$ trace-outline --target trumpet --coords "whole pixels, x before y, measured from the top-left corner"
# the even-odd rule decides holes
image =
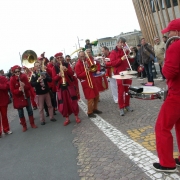
[[[98,56],[94,58],[95,61],[100,63],[101,66],[105,67],[106,66],[105,62],[110,62],[110,58],[105,58],[102,56]]]
[[[24,87],[22,85],[22,81],[20,79],[20,74],[18,77],[20,85],[21,89],[22,87],[22,92],[25,100],[26,99],[27,99],[26,95],[25,94]]]

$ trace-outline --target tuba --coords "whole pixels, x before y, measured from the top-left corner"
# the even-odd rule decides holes
[[[34,51],[30,50],[26,50],[22,55],[21,61],[22,65],[28,68],[30,68],[34,67],[35,60],[36,62],[37,60],[37,55]]]

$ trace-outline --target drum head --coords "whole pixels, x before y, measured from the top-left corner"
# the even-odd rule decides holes
[[[112,78],[117,79],[123,79],[121,80],[126,79],[132,79],[133,76],[129,75],[125,75],[123,76],[119,75],[115,75],[113,76],[112,77]]]
[[[125,75],[131,75],[139,73],[136,71],[130,70],[128,71],[121,71],[120,74],[123,73]]]
[[[143,90],[142,94],[153,94],[157,93],[161,91],[161,89],[155,86],[151,87],[146,86],[142,86]]]

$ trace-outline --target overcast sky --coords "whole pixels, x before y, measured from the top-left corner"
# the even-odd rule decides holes
[[[26,50],[31,49],[35,51],[39,57],[42,52],[47,52],[45,54],[48,58],[58,52],[63,52],[65,48],[66,54],[71,54],[75,49],[75,43],[78,44],[77,40],[77,36],[82,40],[79,45],[84,46],[85,42],[85,39],[95,40],[99,38],[116,36],[122,32],[127,32],[134,31],[134,29],[140,30],[139,26],[133,5],[132,0],[78,0],[0,0],[0,69],[4,69],[5,73],[12,65],[20,64],[19,51],[21,54]]]

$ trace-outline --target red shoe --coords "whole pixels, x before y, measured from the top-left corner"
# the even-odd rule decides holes
[[[70,120],[68,119],[67,118],[64,122],[64,126],[68,126],[66,125],[70,124]]]
[[[23,132],[27,131],[27,126],[23,126],[23,131],[22,129]]]
[[[35,124],[31,124],[31,127],[34,128],[38,128]]]
[[[76,121],[76,123],[81,123],[81,121],[77,116]]]

